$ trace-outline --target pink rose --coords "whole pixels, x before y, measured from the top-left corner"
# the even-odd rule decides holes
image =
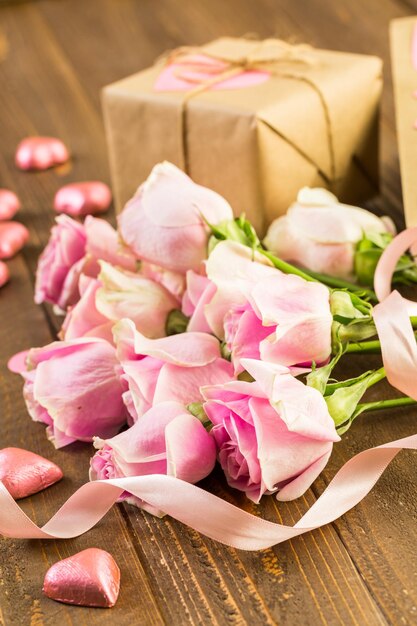
[[[173,476],[188,482],[195,483],[204,478],[213,470],[216,458],[216,448],[213,439],[198,419],[190,414],[182,405],[176,402],[165,402],[152,408],[146,413],[130,428],[111,439],[95,439],[94,444],[98,451],[91,460],[90,469],[90,479],[94,480],[128,476],[140,476],[154,474],[161,474]],[[124,493],[122,498],[133,504],[160,516],[164,514],[136,497]]]
[[[333,320],[329,300],[329,290],[319,283],[309,282],[295,275],[286,275],[278,271],[273,275],[261,279],[247,295],[248,301],[242,305],[235,306],[226,314],[224,322],[225,340],[237,373],[242,371],[241,359],[247,357],[287,366],[310,367],[313,362],[318,365],[326,362],[331,354],[331,333]]]
[[[148,337],[155,338],[165,336],[166,323],[169,312],[178,307],[179,303],[177,299],[161,285],[151,279],[145,278],[139,273],[134,273],[123,270],[103,261],[99,261],[100,271],[98,279],[87,279],[81,276],[80,285],[81,299],[69,312],[63,326],[63,336],[68,339],[87,335],[94,336],[102,336],[103,330],[111,329],[114,323],[123,318],[129,318],[134,322],[138,330]]]
[[[276,493],[278,501],[292,500],[302,495],[324,468],[331,454],[333,442],[339,441],[334,422],[329,414],[326,403],[319,391],[304,384],[292,376],[287,368],[248,359],[243,361],[244,368],[254,377],[255,382],[234,381],[221,385],[205,387],[202,392],[206,400],[204,408],[213,428],[211,432],[216,442],[219,460],[230,486],[245,492],[253,502],[259,502],[262,495]]]
[[[164,162],[155,166],[147,180],[142,184],[137,193],[127,204],[119,217],[119,231],[124,241],[138,258],[176,272],[184,273],[190,269],[198,270],[202,262],[207,256],[207,247],[209,232],[205,220],[212,224],[217,224],[225,220],[233,219],[232,209],[225,199],[215,192],[194,183],[186,174],[170,163]]]
[[[150,279],[166,288],[178,301],[180,301],[184,293],[186,285],[185,284],[185,276],[180,273],[165,269],[157,265],[149,263],[145,261],[140,261],[140,272],[143,277]]]
[[[211,302],[217,290],[216,285],[205,276],[197,273],[190,269],[186,275],[186,289],[182,301],[182,311],[186,316],[190,318],[187,328],[188,331],[197,331],[211,333],[213,332],[206,318],[205,311],[206,305]]]
[[[124,395],[124,400],[134,423],[152,406],[168,401],[176,401],[185,406],[203,400],[199,390],[202,385],[222,383],[233,378],[233,369],[232,364],[221,357],[219,342],[211,335],[199,332],[189,332],[158,339],[148,339],[136,330],[135,326],[131,320],[126,319],[117,323],[113,329],[118,355],[128,387]]]
[[[101,259],[130,270],[134,270],[136,266],[136,259],[132,256],[131,252],[124,249],[118,239],[117,233],[106,220],[87,216],[84,225],[65,215],[61,215],[56,218],[56,224],[51,230],[51,235],[48,243],[39,259],[36,275],[35,294],[35,302],[39,304],[46,301],[56,305],[62,312],[78,301],[80,296],[78,284],[81,274],[85,274],[91,277],[96,277],[100,268],[97,261]]]
[[[387,218],[380,218],[365,210],[358,207],[340,204],[334,195],[323,189],[304,188],[298,193],[297,202],[290,207],[285,215],[275,220],[270,226],[264,242],[268,249],[282,259],[298,264],[316,272],[322,273],[341,278],[352,279],[354,272],[354,256],[356,244],[361,240],[364,234],[378,234],[396,231],[393,223]]]
[[[281,272],[274,268],[266,257],[237,242],[228,240],[218,243],[205,263],[207,278],[216,286],[211,292],[207,289],[202,293],[203,303],[198,306],[194,305],[200,311],[199,318],[203,314],[209,326],[217,337],[224,340],[224,319],[228,312],[235,307],[244,306],[253,287],[261,280],[269,276],[276,276]]]
[[[48,425],[48,436],[58,449],[76,440],[91,441],[94,435],[109,437],[115,435],[126,421],[127,415],[122,396],[126,386],[121,376],[122,372],[113,346],[105,340],[92,338],[52,343],[44,347],[31,349],[27,357],[28,371],[21,374],[25,378],[24,395],[29,413],[34,421],[40,421]]]
[[[86,235],[84,227],[74,220],[65,215],[60,215],[56,220],[56,225],[52,227],[50,239],[39,259],[36,275],[35,294],[35,302],[39,304],[46,301],[56,305],[63,310],[69,305],[74,304],[78,299],[78,280],[81,273],[86,251]]]

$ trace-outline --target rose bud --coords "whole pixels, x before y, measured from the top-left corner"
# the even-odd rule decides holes
[[[225,340],[237,373],[244,371],[240,361],[246,357],[258,359],[285,366],[311,367],[313,363],[319,365],[328,361],[332,350],[332,316],[329,299],[330,293],[327,287],[319,283],[307,281],[295,275],[286,275],[278,271],[275,276],[270,276],[260,280],[252,289],[245,304],[235,306],[230,309],[224,318]]]
[[[305,385],[293,376],[287,368],[245,358],[242,364],[256,382],[236,381],[202,388],[202,393],[206,400],[204,409],[213,426],[211,433],[216,441],[218,458],[230,486],[245,492],[248,498],[258,503],[263,494],[277,493],[277,500],[292,500],[302,495],[325,467],[332,451],[333,443],[340,440],[324,399],[319,391]]]
[[[380,218],[362,208],[341,204],[334,195],[323,189],[303,188],[299,193],[296,202],[290,207],[285,215],[276,219],[270,226],[264,241],[267,248],[283,260],[292,262],[316,272],[351,280],[354,275],[355,248],[364,235],[369,235],[395,232],[395,228],[389,218]]]
[[[54,208],[57,213],[65,213],[74,217],[78,217],[93,214],[102,213],[108,210],[112,200],[112,196],[109,186],[99,181],[88,181],[90,182],[71,183],[60,188],[56,194],[54,200]]]
[[[62,313],[80,299],[79,281],[81,274],[96,278],[100,270],[98,260],[102,259],[114,264],[131,270],[136,267],[136,261],[130,252],[123,248],[119,241],[117,233],[107,221],[87,216],[84,225],[65,215],[56,217],[56,225],[52,227],[49,242],[39,258],[36,274],[35,293],[35,302],[39,304],[45,301],[55,305]]]
[[[50,137],[28,137],[20,142],[17,148],[15,156],[15,162],[17,167],[22,170],[44,170],[66,162],[69,158],[69,153],[66,147],[62,141],[56,138]]]
[[[36,274],[35,291],[35,302],[39,304],[45,301],[49,302],[64,310],[79,299],[78,282],[84,263],[87,239],[84,226],[66,216],[59,216],[56,220],[56,225],[52,227],[49,241],[39,258]]]
[[[18,222],[10,221],[0,222],[0,259],[6,259],[11,257],[21,250],[21,249],[29,239],[29,231],[24,225]]]
[[[104,326],[112,327],[114,323],[123,318],[128,318],[132,320],[138,330],[148,337],[153,338],[162,337],[166,335],[165,328],[169,312],[178,307],[178,300],[161,285],[137,273],[128,272],[103,261],[99,261],[101,269],[98,279],[81,276],[79,285],[81,297],[78,303],[70,309],[63,325],[64,337],[68,339],[89,335],[100,336]]]
[[[152,474],[170,475],[194,484],[206,477],[215,468],[216,450],[213,439],[199,420],[188,412],[184,406],[176,402],[164,402],[152,408],[146,413],[130,428],[111,439],[95,439],[94,444],[98,451],[91,460],[90,469],[90,480],[116,478],[126,476],[140,476]],[[138,498],[125,492],[120,498],[161,517],[164,513],[157,510]]]
[[[224,220],[231,220],[233,216],[232,209],[225,199],[215,192],[194,183],[186,174],[170,163],[165,162],[155,166],[147,180],[139,188],[136,194],[127,204],[119,217],[119,231],[124,241],[139,258],[176,272],[184,273],[190,269],[198,270],[202,262],[207,256],[207,247],[210,231],[206,223],[217,224]]]
[[[17,195],[13,192],[7,189],[0,189],[0,220],[11,220],[20,208],[21,204]]]
[[[92,441],[93,436],[110,437],[116,434],[126,421],[127,415],[122,396],[127,386],[121,377],[122,371],[116,356],[115,348],[107,341],[96,338],[84,338],[71,341],[54,342],[41,348],[33,348],[29,353],[27,359],[27,370],[21,374],[25,380],[24,396],[28,411],[32,419],[46,424],[48,437],[58,449],[77,440]]]

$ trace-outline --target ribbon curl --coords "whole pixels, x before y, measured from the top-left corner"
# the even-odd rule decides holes
[[[75,492],[49,521],[40,529],[22,510],[13,499],[0,481],[0,532],[3,536],[18,538],[63,539],[76,537],[91,529],[108,511],[124,490],[129,492],[210,538],[235,548],[252,551],[270,547],[334,521],[362,500],[370,491],[386,468],[401,449],[417,449],[417,434],[363,451],[348,461],[339,471],[322,494],[305,515],[293,526],[287,526],[267,521],[250,514],[196,486],[172,477],[161,475],[131,477],[86,483]]]

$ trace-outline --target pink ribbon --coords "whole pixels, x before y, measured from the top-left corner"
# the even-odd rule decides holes
[[[334,521],[362,500],[370,491],[388,465],[401,449],[417,449],[417,435],[415,435],[363,451],[348,461],[339,471],[323,493],[304,516],[293,526],[285,526],[261,519],[246,512],[198,487],[169,476],[159,475],[131,477],[86,483],[74,493],[54,516],[41,528],[29,519],[0,482],[0,533],[5,536],[19,538],[61,539],[75,537],[89,530],[104,516],[124,490],[129,492],[210,538],[239,549],[256,550],[267,548]]]
[[[398,261],[403,254],[417,242],[417,228],[411,228],[400,233],[385,249],[376,268],[374,280],[374,287],[377,297],[381,302],[373,309],[373,317],[378,333],[383,361],[388,381],[401,392],[417,400],[417,347],[413,329],[409,317],[417,314],[417,303],[403,297],[396,291],[391,292],[391,282]]]

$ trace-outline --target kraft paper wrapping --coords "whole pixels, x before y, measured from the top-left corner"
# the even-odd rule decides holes
[[[374,195],[378,188],[378,116],[382,79],[382,61],[376,57],[312,49],[313,62],[309,64],[284,61],[261,68],[272,70],[271,78],[262,84],[242,89],[201,91],[191,98],[186,92],[154,92],[153,86],[165,63],[161,60],[152,67],[104,88],[102,98],[111,169],[117,208],[121,209],[157,162],[168,160],[184,170],[198,183],[214,189],[227,199],[237,215],[244,211],[262,236],[269,222],[285,212],[303,185],[329,187],[342,201],[353,202]],[[259,46],[259,41],[223,38],[200,48],[201,52],[233,60],[244,58]]]
[[[417,69],[413,67],[411,54],[413,33],[417,23],[417,16],[393,20],[390,25],[390,39],[396,115],[396,121],[399,149],[403,199],[406,225],[410,227],[417,226],[417,178],[416,174],[417,154],[417,131],[414,127],[417,117],[417,100],[413,95],[417,89]]]

